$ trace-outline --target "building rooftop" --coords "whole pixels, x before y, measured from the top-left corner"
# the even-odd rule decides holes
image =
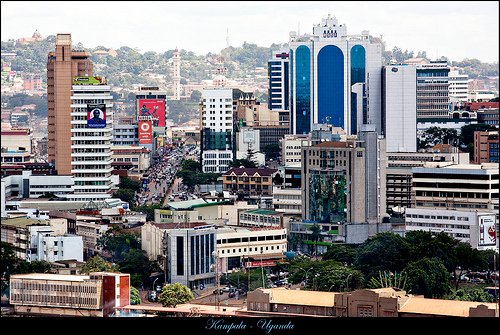
[[[322,142],[314,146],[315,147],[324,147],[343,148],[350,148],[354,147],[354,143],[353,142],[337,141],[324,141],[326,142]]]
[[[469,317],[469,310],[471,307],[475,308],[479,305],[485,305],[490,309],[496,309],[496,303],[471,302],[469,301],[446,300],[440,299],[431,299],[420,297],[411,297],[404,303],[403,303],[399,310],[400,313],[429,314],[462,317]]]
[[[187,209],[192,209],[194,205],[196,205],[207,204],[207,203],[204,199],[198,198],[199,199],[185,200],[187,201],[170,202],[166,204],[171,208],[176,210]]]
[[[26,228],[27,226],[38,225],[46,226],[50,226],[49,221],[48,221],[44,219],[35,219],[24,217],[17,217],[19,218],[5,219],[1,219],[1,225],[11,226],[19,228]]]
[[[90,279],[90,275],[64,275],[60,274],[40,273],[32,273],[28,274],[21,274],[11,275],[11,279],[20,279],[43,280],[48,280],[65,281],[82,282]]]
[[[269,215],[283,215],[283,213],[265,209],[252,209],[244,212],[244,213],[251,214]]]
[[[284,304],[295,305],[318,306],[325,307],[334,307],[334,300],[335,292],[310,291],[302,290],[293,290],[282,288],[274,288],[270,289],[258,289],[266,293],[270,293],[270,303]]]
[[[211,227],[214,225],[204,222],[179,222],[177,223],[150,223],[153,225],[161,229],[190,229],[203,226]]]
[[[224,176],[228,176],[232,174],[233,173],[237,175],[241,175],[245,173],[249,176],[254,176],[252,175],[258,174],[261,176],[270,176],[277,171],[276,169],[260,168],[233,168],[224,173]]]

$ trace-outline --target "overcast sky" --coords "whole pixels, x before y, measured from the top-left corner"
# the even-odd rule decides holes
[[[81,42],[87,47],[104,46],[116,48],[123,46],[137,47],[141,52],[150,51],[162,52],[176,47],[200,54],[217,53],[226,46],[226,32],[228,28],[230,45],[241,46],[244,41],[268,47],[273,43],[286,43],[291,30],[297,31],[300,24],[300,33],[312,33],[312,26],[329,13],[336,16],[340,24],[346,24],[348,34],[358,34],[363,30],[369,30],[374,37],[382,35],[388,49],[396,45],[404,50],[425,51],[431,58],[446,56],[452,60],[461,60],[465,58],[476,58],[486,62],[498,62],[499,48],[499,1],[465,2],[426,1],[404,2],[291,1],[281,2],[266,1],[142,2],[71,1],[59,2],[1,1],[1,41],[13,38],[30,37],[36,28],[44,37],[61,33],[71,33],[74,44]]]

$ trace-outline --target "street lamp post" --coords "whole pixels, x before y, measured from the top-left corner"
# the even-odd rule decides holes
[[[351,273],[347,276],[346,281],[346,290],[350,289],[349,288],[349,277],[353,274]]]
[[[306,280],[305,282],[307,286],[308,278],[308,272],[314,268],[312,267],[307,270],[302,269],[304,268],[299,267],[297,268],[305,272]]]

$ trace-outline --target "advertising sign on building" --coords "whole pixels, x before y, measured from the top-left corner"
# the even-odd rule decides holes
[[[261,261],[245,262],[245,266],[248,268],[257,267],[264,266],[262,267],[272,266],[276,266],[276,261],[271,261],[267,260],[265,261]]]
[[[106,84],[106,81],[104,77],[94,76],[81,76],[77,77],[73,77],[73,81],[72,84],[75,85],[99,85]]]
[[[151,121],[139,121],[139,132],[138,137],[139,144],[152,144],[152,125]]]
[[[479,246],[496,246],[496,233],[495,220],[495,216],[481,216],[479,224]]]
[[[90,128],[105,128],[106,126],[106,105],[104,104],[87,104],[87,127]]]
[[[165,127],[165,100],[157,99],[139,99],[139,108],[138,113],[139,117],[151,116],[153,121],[153,126]]]

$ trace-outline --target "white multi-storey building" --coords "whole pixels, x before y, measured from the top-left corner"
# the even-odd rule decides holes
[[[459,101],[466,102],[468,98],[468,74],[461,74],[459,68],[451,68],[449,74],[449,96],[451,102],[455,102]]]
[[[229,170],[229,165],[234,159],[235,139],[233,129],[233,90],[225,88],[216,88],[214,89],[205,89],[202,93],[201,122],[201,162],[203,172],[223,173]]]
[[[417,146],[416,95],[416,67],[412,65],[391,65],[383,68],[383,88],[384,102],[382,108],[384,134],[386,138],[387,152],[417,152]]]
[[[226,227],[217,229],[217,240],[216,249],[221,270],[223,272],[241,268],[243,259],[252,259],[256,262],[248,262],[247,267],[259,266],[262,261],[271,261],[283,258],[283,254],[287,249],[287,228],[270,228],[272,227],[260,228]],[[266,262],[261,265],[266,266]]]
[[[375,124],[377,133],[381,131],[381,81],[382,59],[382,44],[380,39],[370,36],[367,30],[358,35],[347,35],[347,30],[344,24],[339,25],[337,19],[330,16],[322,19],[321,24],[314,25],[312,35],[307,34],[299,36],[294,32],[290,32],[290,110],[291,134],[306,134],[311,130],[314,123],[326,123],[342,128],[349,134],[356,134],[360,129],[360,125],[369,123]]]
[[[464,242],[469,243],[472,247],[480,250],[491,249],[498,251],[498,242],[496,234],[495,221],[495,214],[491,212],[464,211],[439,209],[433,210],[430,209],[406,208],[405,228],[406,232],[410,231],[421,230],[439,233],[444,232],[452,237]]]
[[[96,201],[111,198],[114,186],[111,179],[112,165],[112,134],[113,126],[112,97],[110,93],[110,87],[102,81],[99,85],[76,85],[72,86],[71,139],[72,172],[74,179],[74,195],[67,195],[71,200]],[[100,105],[104,105],[105,123],[104,127],[90,127],[90,122],[87,110],[88,105]]]
[[[282,161],[283,165],[292,167],[301,167],[301,151],[302,147],[311,145],[311,140],[309,135],[285,135],[281,142],[282,156]]]

